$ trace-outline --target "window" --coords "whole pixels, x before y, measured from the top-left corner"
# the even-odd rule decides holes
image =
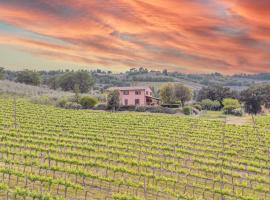
[[[140,105],[140,99],[135,99],[135,105]]]
[[[137,90],[135,91],[135,95],[141,95],[141,91]]]
[[[124,105],[125,104],[127,107],[128,103],[128,99],[125,99]]]
[[[150,92],[150,96],[152,96],[152,92]]]
[[[146,91],[146,95],[148,95],[148,91]]]
[[[123,91],[124,96],[125,95],[129,95],[129,91]]]

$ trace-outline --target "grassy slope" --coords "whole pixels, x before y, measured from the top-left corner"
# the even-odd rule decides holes
[[[53,97],[58,98],[65,96],[65,97],[74,95],[74,94],[70,92],[66,92],[62,91],[52,90],[46,87],[33,86],[19,83],[14,82],[6,80],[0,80],[0,93],[7,93],[14,94],[31,97],[35,97],[45,95],[49,97]]]

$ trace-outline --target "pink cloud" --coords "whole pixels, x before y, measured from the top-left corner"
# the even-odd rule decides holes
[[[169,69],[190,72],[210,72],[217,71],[229,74],[242,72],[247,73],[263,72],[270,71],[270,32],[269,13],[270,5],[269,1],[265,0],[255,2],[251,0],[242,1],[238,0],[225,0],[199,1],[185,0],[181,1],[175,0],[151,0],[147,1],[139,0],[122,0],[96,1],[80,0],[76,1],[66,0],[55,3],[47,0],[36,0],[34,4],[29,0],[22,1],[16,0],[5,1],[0,0],[0,21],[30,32],[63,41],[64,45],[41,39],[10,36],[0,34],[0,43],[6,43],[11,40],[13,44],[38,56],[45,56],[49,59],[68,60],[72,62],[103,65],[108,68],[113,69],[118,66],[125,68],[140,66]]]

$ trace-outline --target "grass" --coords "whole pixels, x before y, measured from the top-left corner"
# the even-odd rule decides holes
[[[242,116],[225,115],[222,111],[207,111],[199,116],[200,118],[209,120],[213,120],[226,121],[226,124],[237,125],[252,125],[252,117],[250,115],[246,114],[245,114]]]
[[[203,115],[202,113],[199,117],[203,119],[214,120],[224,120],[226,119],[226,115],[221,111],[206,111],[204,112],[203,110]]]
[[[0,93],[4,93],[14,94],[22,96],[33,97],[47,96],[53,98],[69,97],[75,95],[71,92],[67,92],[49,89],[48,87],[35,86],[18,83],[12,81],[4,80],[0,80]]]

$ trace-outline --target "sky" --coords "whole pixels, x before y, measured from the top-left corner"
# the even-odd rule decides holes
[[[187,73],[205,73],[218,72],[226,74],[270,72],[270,0],[146,0],[63,0],[59,1],[49,0],[0,0],[0,66],[16,70],[27,68],[32,69],[63,69],[67,68],[78,69],[94,69],[98,68],[115,72],[124,71],[133,67],[146,67],[153,70],[160,70],[165,69]]]

